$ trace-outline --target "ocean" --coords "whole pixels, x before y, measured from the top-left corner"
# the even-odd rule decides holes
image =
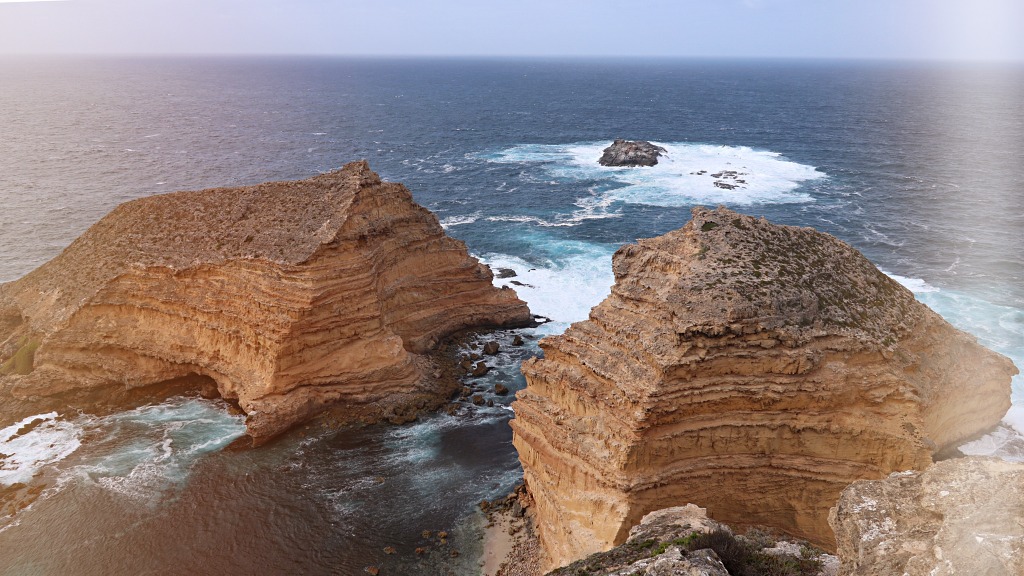
[[[493,336],[506,343],[488,380],[521,390],[520,361],[538,352],[537,340],[583,318],[610,291],[612,253],[623,244],[681,227],[695,205],[723,205],[784,224],[815,227],[850,243],[949,321],[1024,367],[1024,66],[881,62],[671,60],[531,60],[276,58],[6,58],[0,58],[0,282],[16,279],[53,257],[83,231],[122,201],[170,191],[303,178],[363,157],[386,180],[401,182],[475,255],[492,266],[515,269],[518,294],[552,323]],[[507,494],[522,477],[508,425],[511,397],[494,397],[495,407],[462,406],[456,415],[431,415],[404,426],[382,425],[341,432],[306,425],[261,448],[241,451],[228,446],[244,432],[243,420],[217,401],[183,395],[114,414],[43,413],[28,433],[16,434],[27,422],[0,418],[0,487],[24,481],[43,488],[32,506],[0,520],[0,574],[357,574],[373,564],[384,574],[478,574],[482,524],[477,502]],[[1024,425],[1024,378],[1017,376],[1007,426],[964,450],[1020,460]],[[598,166],[599,151],[615,138],[651,140],[669,152],[654,169],[618,169]],[[450,544],[416,556],[423,530],[451,532]],[[732,190],[715,187],[711,172],[741,171],[747,186]],[[523,348],[507,346],[517,332],[527,338]]]

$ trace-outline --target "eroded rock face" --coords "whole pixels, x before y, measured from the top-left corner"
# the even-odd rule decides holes
[[[57,257],[20,280],[0,286],[0,351],[8,351],[0,359],[28,356],[28,369],[19,375],[10,362],[4,384],[18,398],[45,396],[114,385],[131,388],[191,375],[213,378],[222,396],[237,400],[247,414],[250,434],[257,439],[268,437],[339,402],[354,414],[377,417],[437,393],[426,354],[445,335],[470,327],[522,325],[531,322],[527,307],[512,291],[493,288],[489,269],[468,255],[464,244],[445,235],[435,216],[415,203],[404,185],[382,182],[363,161],[302,181],[159,195],[124,203],[88,230]],[[31,344],[35,358],[23,351]]]
[[[650,167],[657,164],[659,155],[668,152],[663,148],[646,141],[629,141],[621,139],[617,139],[608,147],[604,150],[599,162],[602,166],[627,167],[646,166]]]
[[[991,458],[970,457],[943,461],[922,472],[895,473],[881,480],[855,482],[844,490],[829,519],[837,537],[841,576],[952,576],[965,575],[1016,576],[1024,573],[1024,465]]]
[[[706,507],[713,518],[737,527],[767,525],[830,549],[835,545],[826,517],[844,486],[857,479],[883,477],[892,471],[927,468],[932,454],[996,425],[1009,406],[1010,378],[1017,371],[1009,360],[978,345],[972,337],[953,328],[849,246],[813,229],[781,226],[726,210],[697,209],[684,229],[622,247],[612,259],[616,282],[609,297],[591,311],[590,318],[540,342],[545,356],[522,364],[528,385],[515,402],[514,439],[537,510],[537,527],[542,546],[557,566],[624,541],[627,530],[649,511],[690,502]]]

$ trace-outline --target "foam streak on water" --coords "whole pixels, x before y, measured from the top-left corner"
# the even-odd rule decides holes
[[[166,491],[185,482],[192,464],[202,455],[219,450],[244,433],[245,427],[241,417],[228,414],[224,403],[181,397],[103,417],[80,415],[68,419],[60,418],[56,412],[29,417],[0,430],[0,454],[4,454],[0,471],[0,484],[27,483],[38,477],[48,476],[60,487],[70,482],[93,483],[128,496],[147,498],[157,497]]]
[[[64,459],[76,451],[80,445],[81,428],[69,422],[59,420],[56,411],[25,418],[0,430],[0,485],[7,486],[17,483],[27,483],[43,468]]]

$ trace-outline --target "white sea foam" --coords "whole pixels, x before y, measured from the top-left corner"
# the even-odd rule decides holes
[[[69,422],[59,419],[56,412],[31,416],[0,430],[0,485],[9,486],[15,483],[27,483],[46,466],[59,462],[76,451],[80,445],[80,428]],[[36,421],[42,421],[21,435],[18,431]]]
[[[522,144],[482,158],[492,162],[540,164],[547,174],[561,180],[604,182],[605,190],[595,194],[598,202],[620,202],[661,206],[682,206],[700,204],[750,205],[760,203],[800,203],[814,200],[807,192],[799,190],[801,183],[827,176],[813,167],[788,160],[777,153],[745,147],[687,143],[657,143],[669,152],[653,167],[635,168],[603,167],[596,162],[608,142],[590,142],[561,145]],[[737,172],[735,179],[715,175],[726,171]],[[716,182],[723,184],[736,184],[737,188],[730,190],[716,186]]]
[[[1000,427],[990,434],[971,442],[961,445],[958,450],[967,455],[982,456],[994,456],[1016,461],[1024,461],[1024,457],[1015,446],[1020,444],[1022,435],[1018,430],[1008,427]]]
[[[939,291],[939,289],[929,284],[925,281],[921,279],[909,278],[886,272],[885,272],[888,276],[915,294],[920,294]]]
[[[477,221],[481,213],[477,212],[473,214],[461,216],[450,216],[439,221],[443,229],[447,230],[455,226],[471,224]]]
[[[99,419],[94,425],[107,436],[98,447],[102,449],[87,465],[91,476],[104,485],[123,493],[133,494],[136,488],[146,490],[162,489],[185,480],[192,465],[199,456],[220,449],[243,434],[245,429],[242,417],[227,414],[223,407],[213,402],[190,398],[175,398],[159,404],[145,406]]]
[[[549,220],[533,216],[517,215],[519,216],[495,216],[487,217],[486,220],[490,222],[506,222],[529,223],[544,227],[564,227],[573,226],[577,224],[579,220],[560,220],[557,218]]]
[[[606,297],[614,280],[611,268],[611,257],[617,247],[580,242],[549,239],[544,240],[538,239],[538,244],[548,250],[549,258],[541,263],[532,263],[518,257],[499,254],[488,254],[481,257],[492,269],[507,268],[516,271],[515,277],[494,280],[495,285],[512,287],[521,298],[527,302],[532,312],[553,320],[538,329],[539,334],[561,333],[570,323],[588,318],[590,309]]]
[[[56,491],[72,482],[88,482],[133,498],[156,499],[166,490],[185,481],[193,464],[202,455],[222,448],[245,432],[243,418],[228,414],[220,403],[192,398],[173,398],[164,402],[102,417],[82,415],[69,420],[59,419],[56,413],[33,416],[0,430],[0,453],[4,454],[0,468],[0,484],[7,485],[17,482],[28,482],[45,468],[51,469],[56,476]],[[42,421],[19,436],[18,431],[38,419]]]
[[[1024,368],[1024,309],[994,304],[983,299],[952,290],[937,288],[920,279],[908,278],[886,273],[891,277],[912,291],[916,298],[931,308],[954,326],[977,337],[979,343],[1010,358],[1018,368]],[[1012,406],[1002,420],[1018,434],[1017,443],[1024,441],[1024,375],[1019,374],[1011,380],[1012,394]],[[1006,452],[999,450],[1001,446],[1007,445],[1010,439],[1005,436],[1007,432],[1003,429],[960,448],[963,452],[1010,457]]]

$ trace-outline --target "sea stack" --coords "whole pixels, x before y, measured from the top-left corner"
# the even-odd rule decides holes
[[[609,147],[605,148],[601,157],[598,161],[603,166],[618,167],[655,166],[658,162],[658,157],[662,154],[668,154],[665,149],[646,141],[629,141],[617,138]]]
[[[521,326],[532,321],[527,307],[512,290],[493,288],[491,271],[468,254],[464,243],[446,236],[434,215],[416,203],[403,185],[384,182],[362,161],[306,180],[150,196],[122,204],[89,229],[58,256],[18,281],[0,285],[0,383],[5,394],[29,400],[58,395],[91,394],[108,387],[134,388],[185,377],[199,378],[246,411],[249,434],[259,442],[334,405],[346,416],[370,421],[426,405],[451,390],[439,390],[428,354],[445,336],[466,328]]]
[[[782,226],[724,209],[697,208],[684,228],[622,247],[613,257],[614,284],[610,296],[566,332],[540,341],[545,356],[522,364],[528,384],[515,401],[514,440],[534,500],[538,535],[553,568],[625,541],[629,529],[650,511],[690,503],[706,507],[711,518],[737,527],[765,525],[833,550],[836,543],[827,521],[829,509],[852,480],[881,478],[894,471],[928,468],[933,454],[995,426],[1010,405],[1010,378],[1017,372],[1010,360],[977,344],[974,338],[952,327],[847,244],[813,229]]]

